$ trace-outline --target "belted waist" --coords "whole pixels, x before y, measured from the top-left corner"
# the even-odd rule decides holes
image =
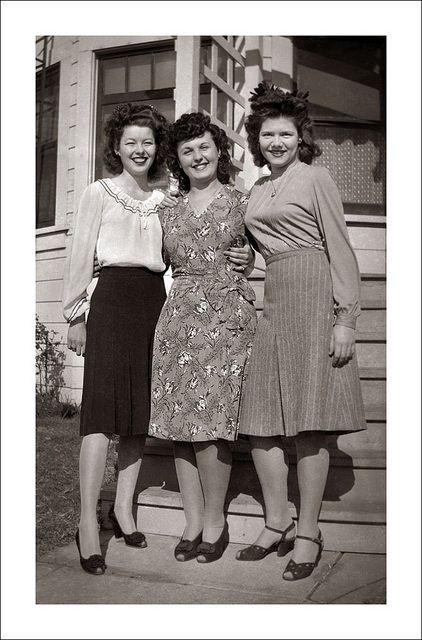
[[[265,259],[266,266],[276,261],[289,258],[298,255],[305,255],[315,253],[321,253],[325,254],[325,251],[323,247],[307,247],[296,249],[289,250],[277,253],[272,255]]]
[[[238,296],[239,294],[247,301],[251,303],[256,299],[255,293],[245,276],[233,272],[229,275],[212,273],[201,273],[192,272],[184,273],[174,274],[174,278],[179,281],[186,278],[188,287],[190,278],[197,278],[202,290],[204,298],[213,310],[218,313],[221,322],[227,323],[228,328],[234,328],[243,327],[244,323],[249,321],[249,315],[236,314],[238,307]]]

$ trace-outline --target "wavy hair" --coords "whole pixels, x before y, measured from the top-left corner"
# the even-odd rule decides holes
[[[180,189],[185,192],[190,191],[190,181],[187,175],[183,171],[179,162],[177,151],[178,144],[201,136],[208,131],[211,135],[220,155],[218,160],[217,171],[218,180],[223,184],[229,183],[233,170],[233,166],[230,158],[229,149],[229,142],[226,133],[216,125],[212,123],[209,117],[197,112],[187,114],[183,114],[170,128],[167,164],[172,174],[178,179]]]
[[[299,136],[302,140],[299,146],[298,156],[301,161],[307,164],[311,164],[314,158],[321,155],[321,150],[313,140],[312,122],[308,113],[308,94],[297,91],[287,92],[274,85],[267,82],[260,82],[251,95],[249,100],[251,104],[251,113],[246,119],[245,124],[248,146],[254,160],[255,165],[262,167],[269,164],[260,151],[259,136],[263,122],[269,118],[285,117],[293,120]]]
[[[137,125],[143,127],[149,127],[153,132],[156,145],[156,154],[153,162],[148,172],[148,178],[153,179],[158,178],[163,172],[167,156],[168,138],[168,131],[169,125],[165,117],[154,107],[150,105],[142,105],[129,103],[125,103],[120,105],[116,106],[106,123],[104,128],[105,142],[103,157],[106,168],[114,175],[120,174],[123,170],[123,166],[120,157],[115,153],[118,147],[125,127],[132,125]]]

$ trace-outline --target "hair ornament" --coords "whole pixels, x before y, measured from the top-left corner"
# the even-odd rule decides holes
[[[267,81],[261,81],[251,94],[249,100],[251,104],[251,109],[254,111],[264,105],[272,105],[292,99],[297,103],[299,101],[305,108],[307,105],[309,92],[303,92],[296,90],[290,92],[283,89],[274,84]]]

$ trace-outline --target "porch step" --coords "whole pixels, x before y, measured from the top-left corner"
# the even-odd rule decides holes
[[[345,551],[364,553],[383,553],[385,549],[385,483],[384,424],[374,424],[368,431],[354,436],[361,436],[354,445],[344,446],[341,439],[332,442],[330,468],[320,518],[321,527],[328,550]],[[147,533],[180,536],[185,523],[172,452],[171,444],[164,440],[148,439],[148,452],[144,458],[135,500],[139,529]],[[261,489],[250,455],[248,443],[238,440],[233,446],[233,468],[227,497],[226,508],[232,542],[250,544],[255,540],[264,523],[263,504]],[[295,454],[288,446],[287,450],[291,461],[288,482],[289,495],[292,517],[296,518],[299,505]],[[115,486],[111,485],[101,492],[101,506],[103,521],[107,527],[108,509],[114,500]]]
[[[320,515],[319,524],[324,538],[326,551],[335,551],[365,553],[385,553],[385,515],[379,503],[366,504],[364,510],[361,504],[345,503],[339,505],[324,501]],[[180,537],[185,525],[181,496],[179,492],[160,487],[149,487],[139,493],[135,504],[137,527],[145,533],[166,535]],[[229,500],[226,507],[227,520],[229,525],[230,542],[245,544],[252,544],[265,524],[262,505],[256,498],[247,494],[239,494]],[[101,493],[101,509],[104,529],[112,525],[108,522],[108,511],[114,499],[115,487],[110,486]],[[297,520],[297,512],[294,504],[290,502],[290,509],[293,520]]]

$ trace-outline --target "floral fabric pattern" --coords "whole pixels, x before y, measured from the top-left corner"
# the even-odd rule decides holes
[[[219,193],[205,211],[199,214],[190,207],[188,198],[184,197],[174,208],[165,209],[159,213],[163,231],[164,248],[172,267],[174,281],[156,328],[153,357],[150,435],[161,438],[180,441],[202,441],[219,439],[233,440],[237,437],[240,395],[245,376],[245,369],[251,350],[256,324],[256,314],[253,302],[255,295],[245,276],[233,270],[232,265],[223,253],[237,236],[245,234],[244,217],[248,198],[230,186],[223,186]]]

